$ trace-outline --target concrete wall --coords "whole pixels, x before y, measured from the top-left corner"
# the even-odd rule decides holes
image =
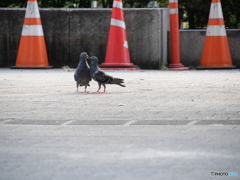
[[[110,24],[111,13],[111,9],[40,9],[40,13],[42,21],[49,59],[49,63],[55,67],[61,67],[65,65],[72,67],[76,67],[78,63],[79,54],[85,50],[90,56],[94,55],[99,58],[100,63],[104,62],[108,37],[108,33]],[[161,9],[124,9],[125,21],[127,30],[128,42],[130,52],[131,62],[144,69],[159,69],[163,64],[167,62],[167,42],[168,20],[168,9]],[[15,64],[20,37],[25,13],[25,9],[20,8],[16,9],[10,9],[0,8],[0,63],[0,67],[8,67]]]
[[[99,58],[100,63],[104,62],[106,50],[111,13],[111,9],[40,9],[40,11],[50,64],[57,68],[67,65],[71,67],[77,67],[79,54],[85,50],[90,56],[95,55]],[[169,47],[168,40],[169,17],[167,8],[161,9],[152,9],[148,8],[140,9],[134,9],[124,9],[125,19],[127,30],[128,41],[131,59],[131,62],[143,69],[159,69],[168,62]],[[0,8],[0,67],[7,67],[15,65],[18,47],[25,13],[25,9],[10,9]],[[206,30],[180,30],[181,62],[186,66],[197,67],[200,63]],[[233,63],[238,68],[240,68],[240,30],[227,30],[228,37]]]

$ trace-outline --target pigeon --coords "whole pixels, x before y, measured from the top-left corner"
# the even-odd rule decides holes
[[[77,93],[78,92],[78,88],[79,84],[81,86],[85,86],[85,91],[82,93],[88,93],[88,91],[86,91],[88,85],[89,86],[90,86],[89,83],[91,81],[90,72],[90,68],[87,62],[87,58],[89,57],[87,53],[86,52],[82,52],[80,55],[78,67],[76,69],[74,73],[74,78],[76,82],[77,91],[76,89]]]
[[[113,76],[108,75],[101,70],[98,66],[98,58],[96,56],[92,56],[90,59],[91,61],[90,68],[90,72],[91,78],[98,82],[99,88],[97,91],[97,93],[101,93],[98,91],[101,89],[101,85],[103,85],[104,89],[103,93],[107,92],[106,91],[106,85],[104,84],[116,84],[123,87],[127,87],[123,84],[124,82],[124,80],[119,78],[111,77]]]

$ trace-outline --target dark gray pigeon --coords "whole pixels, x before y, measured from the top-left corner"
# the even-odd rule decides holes
[[[103,85],[104,89],[103,93],[107,92],[106,91],[106,85],[104,84],[116,84],[120,86],[124,87],[126,86],[121,83],[124,83],[124,80],[119,78],[111,77],[113,76],[108,75],[102,71],[101,70],[98,66],[98,58],[96,56],[92,56],[90,59],[91,61],[90,68],[90,72],[91,78],[98,82],[99,88],[97,91],[98,93],[101,88],[101,85]]]
[[[76,69],[74,74],[74,78],[76,82],[77,92],[78,90],[78,86],[85,86],[85,90],[84,93],[87,93],[86,88],[87,90],[87,86],[90,86],[89,83],[91,81],[90,72],[90,68],[87,62],[88,56],[89,55],[85,52],[82,52],[80,55],[78,67]]]

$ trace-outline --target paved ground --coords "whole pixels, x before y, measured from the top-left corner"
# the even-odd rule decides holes
[[[125,79],[126,88],[112,85],[107,86],[108,92],[104,94],[92,93],[97,90],[97,84],[92,81],[88,89],[90,93],[75,93],[75,83],[73,77],[73,72],[68,72],[61,69],[41,70],[20,70],[0,69],[0,180],[7,180],[76,179],[93,180],[118,179],[135,180],[148,179],[152,180],[165,179],[240,179],[240,175],[232,176],[210,177],[211,173],[240,172],[240,135],[240,70],[208,71],[156,71],[151,70],[129,71],[106,71],[111,75]]]

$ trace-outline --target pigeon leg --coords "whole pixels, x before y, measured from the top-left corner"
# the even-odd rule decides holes
[[[87,87],[87,86],[86,84],[84,93],[89,93],[89,91],[86,91]]]
[[[101,83],[98,82],[99,88],[96,92],[97,93],[102,93],[100,92],[99,92],[101,88]]]
[[[77,87],[76,92],[78,92],[78,83],[76,83],[76,89]]]
[[[85,85],[85,90],[81,92],[77,91],[80,93],[89,93],[89,91],[86,91],[86,87],[87,88]]]
[[[108,92],[106,90],[106,85],[104,84],[103,83],[104,89],[103,93],[104,93]]]

